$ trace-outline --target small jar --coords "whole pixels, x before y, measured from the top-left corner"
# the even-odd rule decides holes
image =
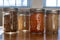
[[[49,33],[58,33],[58,14],[59,14],[57,10],[48,10],[46,13],[46,32]]]
[[[18,31],[19,31],[23,30],[24,24],[24,15],[22,11],[20,9],[18,12]]]
[[[19,8],[18,13],[18,31],[29,31],[29,11],[20,10]]]
[[[4,29],[5,33],[11,34],[9,33],[13,34],[11,33],[16,33],[17,31],[18,26],[17,21],[18,23],[17,18],[17,11],[13,8],[11,8],[7,10],[5,8],[3,13],[4,19]]]
[[[1,40],[17,40],[18,38],[16,37],[18,37],[17,33],[15,34],[9,34],[11,35],[7,34],[4,33],[3,35],[3,39]]]
[[[43,33],[44,31],[44,10],[40,9],[33,9],[35,10],[31,9],[30,22],[30,32],[33,33]]]

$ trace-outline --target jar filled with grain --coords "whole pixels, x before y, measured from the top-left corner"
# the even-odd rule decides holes
[[[17,32],[18,25],[17,22],[18,24],[17,17],[17,11],[13,8],[9,8],[8,10],[4,9],[3,13],[4,19],[4,29],[5,33],[12,34]]]
[[[18,31],[19,31],[23,30],[24,22],[24,15],[22,11],[20,10],[18,10]]]
[[[33,9],[35,10],[31,9],[31,10],[30,14],[31,12],[30,19],[30,32],[33,33],[43,33],[44,31],[44,10],[40,9]]]
[[[57,10],[48,10],[46,13],[46,32],[49,33],[58,33],[58,14],[59,14]]]
[[[29,31],[29,11],[24,10],[20,10],[19,8],[18,13],[18,31],[25,31],[23,32]]]

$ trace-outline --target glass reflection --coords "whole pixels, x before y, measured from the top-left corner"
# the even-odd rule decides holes
[[[58,34],[46,34],[46,40],[57,40],[58,38]]]
[[[4,40],[17,40],[17,34],[4,34]]]
[[[19,32],[18,35],[18,40],[46,40],[44,38],[44,34],[32,34],[28,32]]]
[[[44,38],[44,34],[30,34],[30,40],[46,40]]]
[[[58,34],[32,34],[28,32],[20,32],[17,34],[4,34],[0,35],[0,40],[60,40],[60,33],[59,35],[60,31]]]
[[[59,27],[58,34],[58,40],[60,40],[60,29]]]
[[[28,32],[19,32],[18,35],[18,40],[30,40],[30,33]]]
[[[2,33],[0,36],[0,40],[4,40],[4,35]]]

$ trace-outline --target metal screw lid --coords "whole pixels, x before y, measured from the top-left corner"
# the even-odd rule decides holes
[[[58,13],[58,10],[47,10],[46,13]]]
[[[44,12],[44,9],[36,9],[36,12]]]

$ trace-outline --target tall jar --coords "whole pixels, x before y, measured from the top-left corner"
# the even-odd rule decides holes
[[[44,10],[40,9],[35,9],[33,10],[31,9],[30,22],[30,32],[33,33],[43,33],[44,31]]]
[[[24,16],[23,11],[19,10],[18,10],[18,31],[19,31],[23,30],[24,24]]]
[[[48,10],[46,13],[46,32],[49,33],[58,33],[58,14],[59,14],[57,10]]]
[[[17,11],[13,8],[9,8],[8,10],[4,9],[3,13],[4,19],[4,29],[5,33],[10,34],[16,33],[17,31],[18,26],[17,23]]]
[[[19,8],[18,13],[18,31],[25,31],[23,32],[29,31],[29,11],[23,10],[21,11]]]

